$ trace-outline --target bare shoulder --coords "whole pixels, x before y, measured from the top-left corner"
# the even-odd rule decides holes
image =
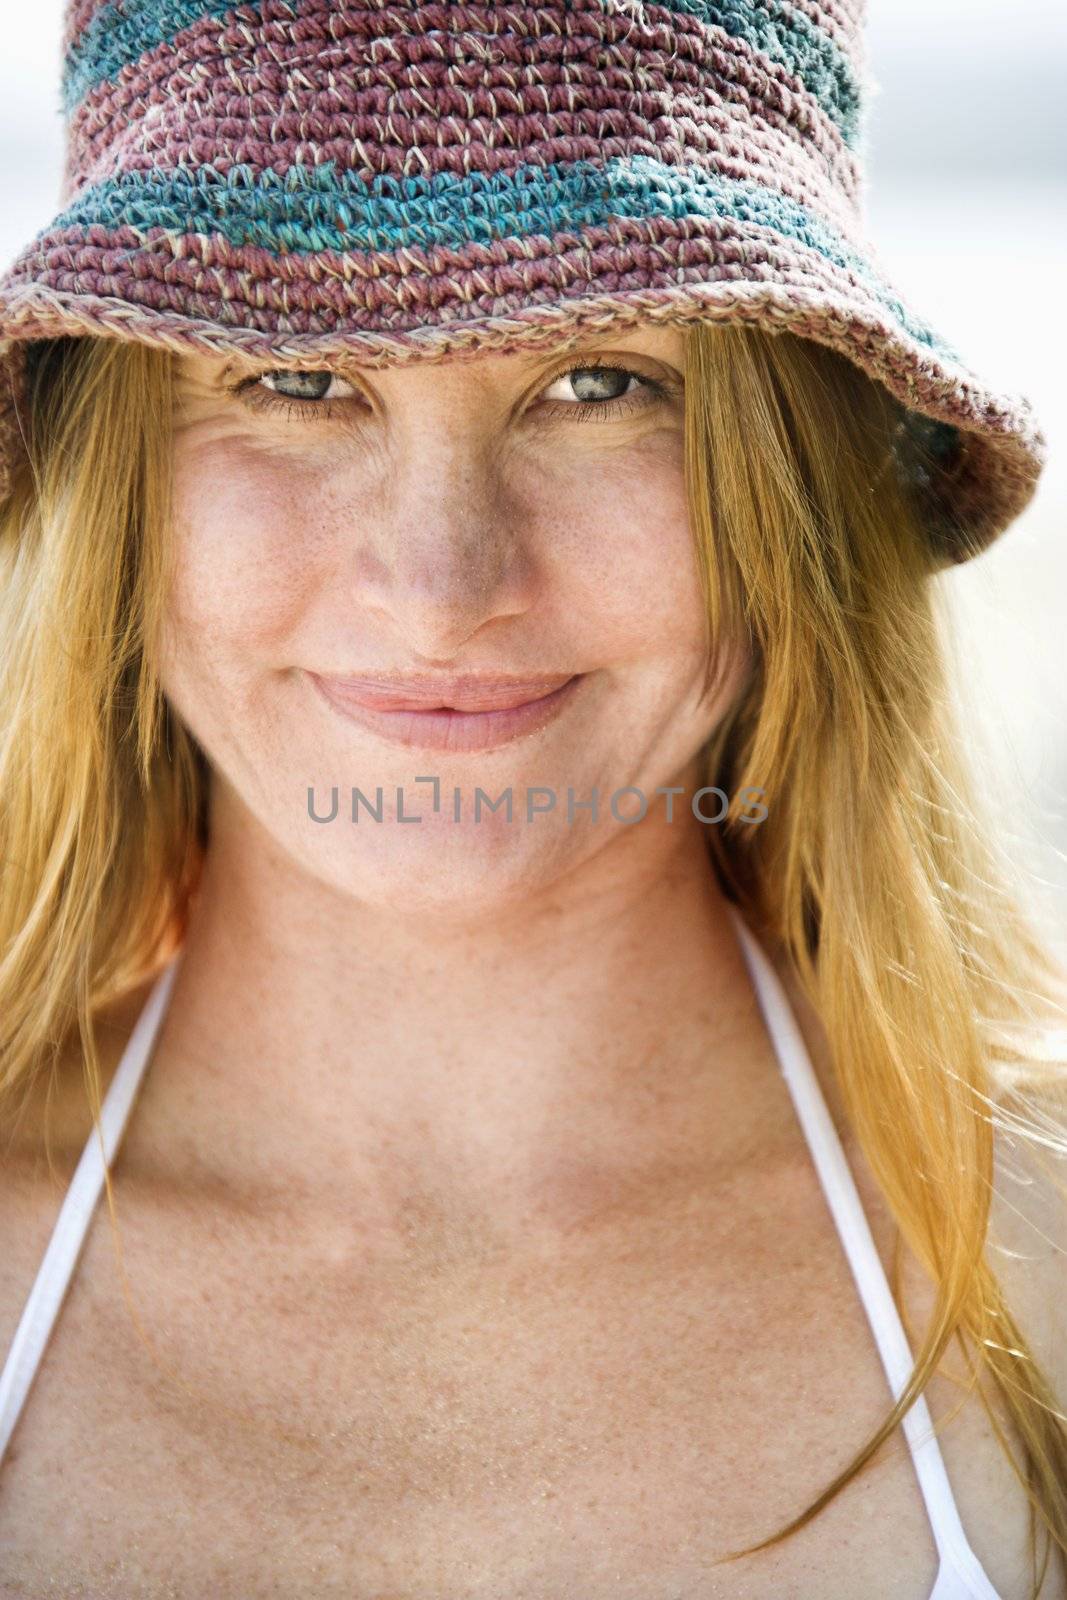
[[[1037,1141],[1011,1130],[1012,1117],[996,1120],[995,1164],[986,1257],[1001,1286],[1008,1310],[1049,1386],[1055,1409],[1067,1419],[1067,1094],[1054,1103],[1052,1097],[1030,1097]],[[925,1391],[956,1502],[972,1548],[1001,1594],[1030,1594],[1031,1575],[1029,1508],[1019,1489],[1015,1472],[977,1395],[971,1395],[960,1405],[961,1372],[951,1351],[931,1377]],[[779,970],[844,1148],[887,1276],[896,1232],[894,1220],[862,1150],[847,1125],[837,1089],[831,1053],[817,1015],[790,972]],[[934,1309],[933,1284],[906,1249],[901,1260],[904,1295],[914,1333],[928,1326]],[[998,1393],[985,1389],[1019,1470],[1023,1463],[1023,1445]],[[1040,1591],[1042,1600],[1067,1600],[1067,1572],[1054,1554]],[[1044,1543],[1039,1521],[1038,1551]]]
[[[1060,1410],[1067,1416],[1067,1086],[1056,1095],[1032,1093],[1027,1096],[1025,1121],[1033,1120],[1034,1138],[1009,1130],[1023,1114],[1023,1103],[1011,1099],[1012,1115],[1002,1114],[996,1123],[994,1184],[986,1255],[1001,1284],[1009,1308],[1052,1387]],[[817,1077],[846,1149],[869,1214],[877,1209],[878,1199],[863,1156],[847,1126],[828,1044],[816,1012],[791,971],[779,961],[778,973],[788,994]]]

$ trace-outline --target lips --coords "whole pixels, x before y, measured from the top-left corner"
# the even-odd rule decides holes
[[[492,679],[467,677],[445,680],[392,682],[371,677],[330,677],[320,680],[351,703],[357,703],[372,710],[425,712],[447,710],[471,713],[508,710],[542,699],[564,685],[574,674],[557,674],[525,679]]]
[[[520,738],[537,735],[561,714],[588,679],[588,674],[542,676],[535,679],[455,680],[445,688],[441,681],[396,683],[365,677],[323,676],[309,672],[306,677],[317,693],[338,714],[384,740],[397,745],[458,755],[490,751]]]

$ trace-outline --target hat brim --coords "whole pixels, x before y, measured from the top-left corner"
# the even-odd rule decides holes
[[[885,280],[872,254],[841,256],[737,215],[714,218],[618,218],[558,233],[451,246],[275,251],[222,236],[162,228],[71,226],[69,214],[35,238],[0,279],[0,495],[22,445],[18,411],[24,399],[25,342],[67,334],[129,339],[180,352],[220,353],[304,363],[343,352],[370,367],[568,344],[633,322],[740,322],[811,339],[850,359],[902,403],[928,447],[918,488],[934,568],[961,562],[985,549],[1030,503],[1047,457],[1047,441],[1025,396],[991,390]]]

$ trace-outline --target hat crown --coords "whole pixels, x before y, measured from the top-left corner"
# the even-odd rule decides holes
[[[237,5],[216,0],[72,0],[64,34],[62,94],[69,130],[63,199],[123,172],[187,165],[216,171],[328,160],[344,172],[401,177],[502,168],[501,153],[545,168],[563,160],[618,161],[643,155],[662,163],[690,163],[736,181],[743,167],[774,169],[790,191],[789,170],[798,168],[791,195],[838,225],[858,202],[863,121],[863,8],[852,0],[687,0],[647,6],[632,0],[542,0],[538,5],[349,3],[345,0],[265,0]]]
[[[866,0],[668,0],[655,6],[634,0],[573,0],[563,5],[459,4],[412,5],[391,0],[333,0],[319,6],[303,0],[262,0],[237,4],[227,0],[85,0],[68,0],[65,10],[62,53],[65,104],[69,113],[92,85],[116,76],[124,67],[188,34],[217,28],[228,35],[228,47],[239,50],[242,37],[250,47],[257,36],[268,38],[274,25],[291,29],[324,15],[336,25],[339,37],[352,26],[385,39],[408,32],[455,41],[458,52],[471,49],[479,60],[479,43],[491,61],[495,42],[506,36],[513,46],[527,40],[534,65],[544,61],[547,37],[556,33],[563,50],[587,37],[598,16],[633,28],[646,36],[665,27],[718,28],[727,36],[746,41],[806,84],[808,91],[838,99],[846,120],[859,98],[857,79],[861,76]]]

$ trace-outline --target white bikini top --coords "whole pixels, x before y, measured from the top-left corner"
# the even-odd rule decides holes
[[[101,1110],[100,1130],[89,1134],[0,1376],[0,1457],[2,1461],[66,1294],[103,1186],[105,1165],[114,1159],[168,1003],[182,955],[180,950],[158,976],[110,1083]],[[765,1021],[878,1347],[894,1398],[902,1394],[913,1367],[913,1357],[853,1179],[785,991],[762,949],[735,909],[729,907]],[[901,1421],[939,1553],[939,1571],[929,1600],[1001,1600],[966,1539],[924,1396],[919,1396]]]

